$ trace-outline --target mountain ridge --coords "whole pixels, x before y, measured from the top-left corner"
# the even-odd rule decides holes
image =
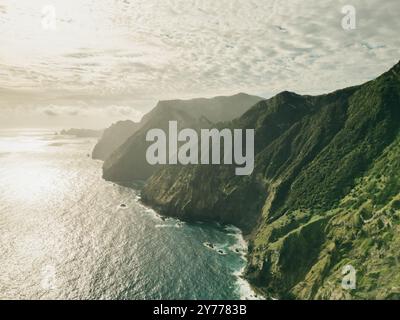
[[[188,100],[176,100],[162,101],[158,102],[155,108],[145,115],[140,123],[140,128],[110,155],[103,164],[103,177],[107,180],[123,183],[128,183],[134,180],[146,180],[157,170],[158,166],[153,166],[148,164],[145,156],[147,148],[151,143],[146,141],[146,135],[149,130],[155,128],[161,129],[168,132],[168,121],[177,121],[178,125],[178,129],[187,128],[197,129],[211,127],[212,123],[233,118],[239,116],[249,108],[257,101],[263,100],[262,98],[245,94],[239,94],[232,96],[221,96],[208,99],[204,98]]]

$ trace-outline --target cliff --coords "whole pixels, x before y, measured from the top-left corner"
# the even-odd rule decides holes
[[[144,116],[140,124],[140,129],[112,153],[105,162],[103,168],[103,177],[107,180],[123,183],[128,183],[134,180],[145,180],[151,176],[158,168],[157,166],[149,165],[145,157],[147,148],[151,145],[151,142],[146,142],[146,135],[149,130],[155,128],[161,129],[168,133],[168,121],[177,121],[179,129],[188,128],[197,129],[210,127],[212,122],[231,119],[240,115],[262,98],[252,96],[245,94],[238,94],[230,97],[217,97],[209,99],[176,100],[164,101],[159,102],[156,107]]]
[[[139,124],[129,120],[124,121],[120,121],[111,125],[111,126],[104,131],[102,136],[96,144],[92,153],[92,159],[105,160],[120,146],[131,136],[138,130]]]
[[[232,166],[165,166],[151,176],[142,192],[143,201],[159,209],[162,213],[188,220],[215,220],[236,225],[245,231],[249,240],[249,260],[245,275],[259,291],[268,296],[299,299],[384,298],[400,298],[400,277],[397,271],[400,248],[399,224],[400,210],[399,148],[400,108],[400,63],[375,80],[362,85],[319,96],[301,96],[294,93],[284,92],[266,101],[259,102],[241,117],[221,126],[235,128],[255,128],[255,168],[252,176],[236,177]],[[341,287],[342,269],[344,265],[351,265],[357,270],[357,286],[355,290],[345,290]]]

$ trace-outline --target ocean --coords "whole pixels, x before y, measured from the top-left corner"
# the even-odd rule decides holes
[[[188,223],[170,218],[164,218],[140,202],[140,191],[102,180],[102,162],[92,160],[90,156],[97,139],[55,135],[54,131],[26,129],[22,130],[0,130],[0,299],[245,299],[254,297],[250,287],[240,276],[245,265],[246,244],[237,228],[205,223]]]

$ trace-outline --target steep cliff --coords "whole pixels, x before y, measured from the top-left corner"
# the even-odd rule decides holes
[[[252,176],[236,177],[231,166],[207,166],[163,167],[149,179],[142,193],[143,201],[158,208],[165,214],[191,220],[203,219],[235,224],[249,235],[249,262],[245,275],[253,285],[266,295],[290,298],[399,298],[400,279],[398,275],[399,266],[399,183],[400,67],[400,63],[388,72],[364,85],[345,89],[321,96],[302,96],[286,91],[269,100],[260,102],[239,118],[220,127],[243,128],[255,128],[255,168]],[[341,268],[349,263],[357,270],[357,289],[348,291],[341,287]]]
[[[92,158],[94,159],[105,160],[120,146],[131,136],[138,130],[139,124],[129,120],[124,121],[120,121],[111,125],[111,126],[104,131],[102,136],[96,144],[92,153]]]

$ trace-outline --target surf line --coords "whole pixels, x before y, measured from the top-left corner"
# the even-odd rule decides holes
[[[244,138],[242,129],[203,129],[200,130],[200,139],[196,130],[188,128],[182,130],[178,132],[178,126],[177,121],[169,121],[168,131],[168,139],[164,130],[156,128],[151,129],[146,133],[146,142],[154,142],[147,148],[146,155],[146,159],[148,163],[152,165],[179,164],[183,165],[196,164],[221,164],[221,148],[223,144],[223,164],[236,164],[235,175],[250,175],[254,169],[254,143],[255,129],[246,129]],[[245,139],[245,152],[243,155],[243,143]],[[211,160],[210,157],[210,148],[211,150]]]

